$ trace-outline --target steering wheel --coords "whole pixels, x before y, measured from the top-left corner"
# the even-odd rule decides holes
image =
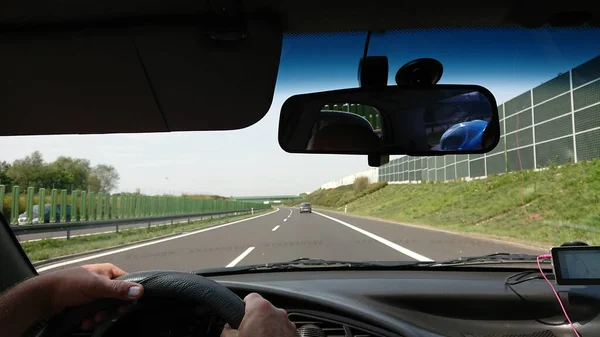
[[[222,285],[214,281],[195,274],[170,271],[147,271],[128,274],[117,279],[134,282],[144,285],[144,295],[139,301],[147,302],[160,299],[170,299],[189,302],[206,307],[220,317],[234,329],[238,328],[244,316],[245,304],[237,295]],[[67,336],[78,328],[83,320],[94,316],[97,312],[114,309],[127,303],[119,300],[103,299],[81,306],[67,309],[62,313],[50,319],[45,328],[38,336]]]

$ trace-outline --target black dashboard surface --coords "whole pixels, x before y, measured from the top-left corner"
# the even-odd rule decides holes
[[[543,280],[533,280],[510,286],[505,284],[505,279],[517,271],[513,270],[489,270],[449,271],[430,270],[408,271],[297,271],[243,274],[213,277],[242,297],[251,292],[258,292],[277,306],[285,309],[290,313],[303,313],[360,328],[364,333],[355,335],[424,336],[491,337],[531,337],[574,336],[548,284]],[[600,286],[556,286],[561,298],[569,315],[582,336],[600,335]]]

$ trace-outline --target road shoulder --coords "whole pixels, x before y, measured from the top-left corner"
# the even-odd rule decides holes
[[[471,233],[460,232],[437,228],[432,226],[406,223],[388,219],[369,216],[364,216],[327,209],[313,207],[313,209],[323,212],[328,212],[358,219],[377,221],[403,226],[427,230],[441,233],[450,234],[475,239],[484,240],[496,243],[510,245],[521,248],[529,249],[533,248],[547,250],[548,247],[538,243],[532,243],[520,241],[512,238]]]

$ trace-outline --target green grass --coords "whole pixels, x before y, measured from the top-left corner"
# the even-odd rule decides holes
[[[323,206],[330,208],[343,206],[385,187],[388,184],[385,182],[378,182],[367,186],[364,190],[357,190],[355,186],[351,185],[343,186],[333,189],[320,189],[308,195],[303,199],[296,201],[294,205],[300,204],[302,202],[309,202],[313,205]]]
[[[253,216],[270,210],[256,211],[253,215],[230,216],[217,219],[209,219],[186,223],[163,226],[156,226],[149,228],[139,228],[119,231],[119,233],[110,233],[86,236],[80,236],[69,239],[45,239],[37,241],[27,242],[22,242],[21,244],[29,259],[33,262],[45,260],[50,258],[85,252],[103,248],[107,248],[154,238],[167,235],[174,234],[229,222]]]
[[[474,233],[542,246],[549,245],[558,245],[570,240],[580,240],[600,246],[600,159],[592,161],[564,165],[560,167],[552,166],[540,172],[525,171],[493,176],[468,182],[460,181],[441,183],[431,183],[388,185],[348,203],[348,212],[359,215],[368,216],[468,233]],[[342,211],[344,202],[335,202],[336,198],[347,197],[352,186],[346,186],[333,190],[320,190],[310,195],[314,205]]]

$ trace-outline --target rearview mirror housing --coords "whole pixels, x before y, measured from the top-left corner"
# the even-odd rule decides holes
[[[358,88],[295,95],[285,101],[281,110],[278,139],[280,145],[285,152],[298,153],[434,156],[450,154],[477,154],[489,152],[496,147],[500,138],[499,118],[496,100],[490,91],[483,87],[475,85],[402,85],[373,90]]]

